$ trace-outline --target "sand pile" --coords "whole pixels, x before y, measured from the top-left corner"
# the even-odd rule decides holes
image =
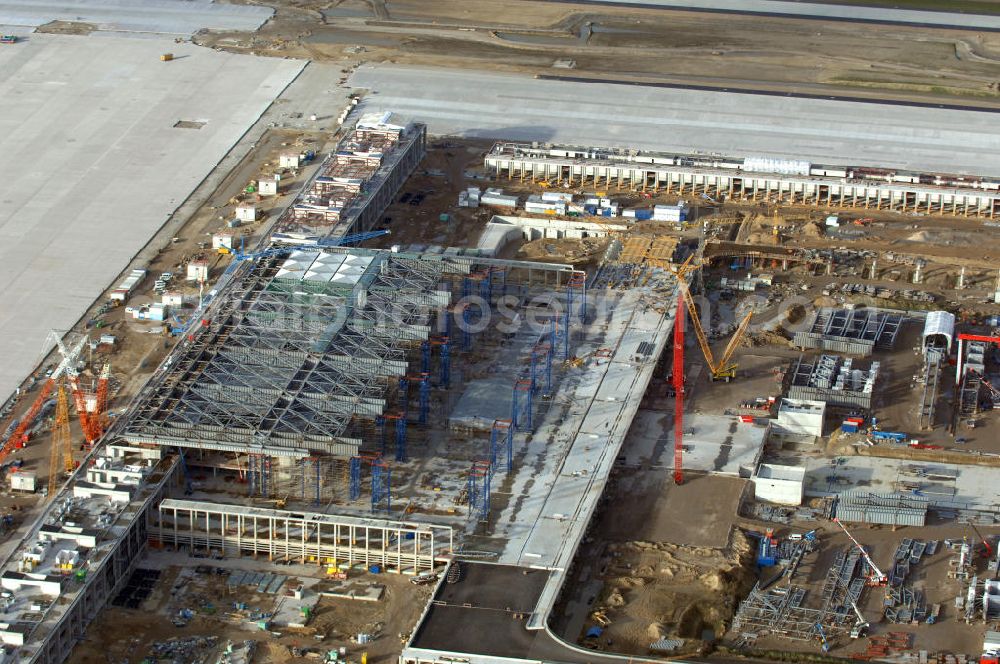
[[[612,640],[611,650],[644,656],[652,642],[662,638],[690,639],[684,650],[697,650],[704,631],[709,630],[721,636],[731,619],[739,598],[748,591],[754,581],[752,545],[741,532],[735,530],[727,548],[689,547],[668,543],[634,542],[610,545],[608,551],[610,558],[603,578],[605,583],[587,627],[603,623],[604,631],[599,641],[588,646],[606,648],[608,639]]]

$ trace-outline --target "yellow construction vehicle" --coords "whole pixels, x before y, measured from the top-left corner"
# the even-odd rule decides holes
[[[730,360],[749,326],[753,314],[752,310],[743,318],[729,342],[722,357],[716,363],[706,335],[700,321],[698,313],[687,286],[683,280],[679,280],[679,286],[683,292],[683,297],[700,346],[709,368],[711,380],[729,382],[735,378],[738,365]]]

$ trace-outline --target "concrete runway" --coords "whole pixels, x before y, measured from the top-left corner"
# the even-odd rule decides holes
[[[35,34],[22,43],[0,49],[0,85],[4,91],[3,111],[0,115],[0,286],[0,402],[8,396],[40,359],[48,329],[69,330],[103,290],[116,284],[120,273],[183,201],[304,67],[303,61],[233,55],[162,39],[107,37],[97,34],[86,37]],[[200,129],[174,128],[179,119],[205,122]],[[168,46],[178,59],[167,64],[158,60]]]
[[[551,2],[584,2],[597,5],[733,13],[858,22],[896,24],[971,30],[1000,30],[1000,16],[995,15],[913,10],[890,7],[874,7],[803,2],[791,0],[547,0]]]
[[[73,21],[95,24],[100,30],[178,35],[189,35],[203,28],[218,30],[255,30],[273,14],[273,10],[263,7],[174,0],[0,0],[0,26],[14,26],[24,28],[34,28],[54,20]]]
[[[361,104],[364,110],[391,110],[427,123],[430,134],[551,142],[685,152],[717,153],[733,157],[766,156],[794,158],[832,165],[865,165],[904,169],[1000,176],[1000,124],[995,113],[878,104],[627,85],[540,80],[522,75],[386,65],[360,67],[348,84],[373,91]]]

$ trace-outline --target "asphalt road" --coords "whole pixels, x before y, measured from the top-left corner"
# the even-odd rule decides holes
[[[1000,16],[946,12],[899,9],[891,7],[878,7],[800,2],[786,0],[546,0],[550,2],[583,2],[597,5],[735,13],[874,23],[897,24],[982,31],[1000,31]]]
[[[349,81],[352,86],[373,91],[361,103],[364,110],[391,110],[428,124],[430,134],[689,152],[716,153],[734,157],[767,156],[801,159],[832,165],[866,165],[892,168],[1000,176],[1000,127],[995,113],[963,110],[645,86],[542,80],[522,75],[462,70],[386,65],[360,67]]]

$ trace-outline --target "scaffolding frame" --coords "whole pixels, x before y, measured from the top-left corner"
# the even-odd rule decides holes
[[[467,489],[469,506],[468,518],[476,517],[480,521],[487,521],[489,517],[491,497],[491,483],[493,472],[493,467],[488,460],[474,461],[468,475],[468,485]]]

